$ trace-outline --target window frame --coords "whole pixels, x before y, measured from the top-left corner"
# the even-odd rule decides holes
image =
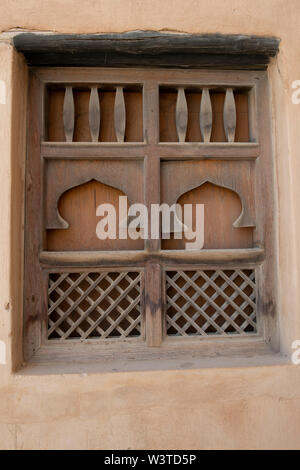
[[[256,269],[258,276],[258,308],[261,313],[261,334],[254,340],[250,338],[216,338],[215,350],[229,350],[244,341],[241,349],[269,345],[274,349],[278,350],[278,322],[276,301],[276,248],[274,182],[274,173],[271,142],[271,126],[268,79],[266,71],[150,69],[86,68],[32,68],[30,75],[28,122],[28,143],[26,173],[25,260],[24,339],[24,355],[27,360],[34,354],[45,351],[51,356],[51,346],[44,343],[45,319],[47,308],[47,273],[54,268],[60,270],[101,270],[113,267],[118,269],[145,268],[145,319],[148,345],[136,346],[128,339],[123,345],[113,346],[122,351],[127,348],[130,353],[136,348],[147,355],[147,346],[153,347],[162,346],[162,350],[184,347],[204,350],[206,341],[211,346],[212,338],[167,338],[162,345],[162,327],[163,315],[162,300],[165,296],[163,279],[165,271],[178,266],[182,269],[202,269],[208,266],[219,269],[240,267],[243,259],[243,266]],[[157,196],[160,192],[160,159],[181,159],[185,156],[197,160],[210,158],[220,160],[248,160],[253,167],[255,203],[257,224],[254,237],[256,248],[236,250],[202,250],[198,252],[173,253],[168,250],[160,250],[160,240],[145,241],[145,251],[135,253],[129,264],[126,252],[113,253],[101,261],[101,255],[91,257],[82,253],[75,254],[73,260],[63,253],[50,254],[43,251],[44,229],[43,180],[46,159],[70,156],[70,152],[78,158],[87,153],[94,158],[120,158],[120,152],[130,153],[130,158],[145,159],[145,200],[147,205],[160,202]],[[45,86],[50,83],[79,83],[84,84],[117,83],[116,77],[122,77],[120,84],[126,82],[142,84],[144,92],[144,142],[115,144],[97,143],[50,143],[45,141]],[[159,142],[159,84],[181,85],[247,87],[252,90],[249,96],[250,110],[250,144],[231,143],[167,144]],[[99,343],[90,348],[97,353],[106,347]],[[74,355],[69,346],[60,345],[58,349],[68,351],[70,358]],[[156,189],[154,198],[152,189],[154,184]],[[37,214],[41,214],[40,219],[36,224]],[[82,350],[82,345],[76,345],[77,350]],[[259,204],[264,199],[264,205]]]

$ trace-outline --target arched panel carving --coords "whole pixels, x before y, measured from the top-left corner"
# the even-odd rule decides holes
[[[64,230],[59,229],[47,230],[47,249],[50,251],[83,251],[138,250],[143,249],[143,240],[132,240],[128,237],[124,240],[119,238],[119,197],[127,195],[123,192],[110,186],[102,184],[95,180],[91,180],[78,186],[73,187],[62,194],[58,202],[58,213],[68,226],[68,228]],[[108,238],[101,241],[97,236],[96,230],[98,222],[103,218],[96,214],[97,208],[101,204],[111,204],[115,210],[115,227],[116,229],[115,238]]]
[[[204,204],[204,249],[221,249],[244,248],[249,248],[253,247],[253,228],[249,227],[235,228],[234,223],[241,211],[241,201],[238,194],[227,188],[215,185],[206,181],[201,185],[188,191],[180,196],[176,202],[183,208],[185,204]],[[190,241],[183,238],[182,240],[178,240],[172,235],[170,240],[163,240],[162,245],[163,249],[185,249],[185,243]],[[193,230],[196,231],[195,214],[195,209],[193,209]]]
[[[237,162],[228,161],[219,166],[215,161],[187,162],[175,162],[166,162],[162,164],[162,201],[172,205],[184,194],[206,183],[210,183],[230,190],[234,192],[239,196],[241,203],[241,210],[240,214],[233,224],[234,228],[256,227],[255,221],[253,175],[253,169],[250,162],[243,162],[242,165]]]
[[[45,227],[47,230],[52,229],[68,229],[68,224],[60,215],[58,209],[58,203],[61,196],[67,191],[73,188],[94,180],[117,189],[126,194],[131,204],[134,202],[143,203],[143,169],[142,162],[138,161],[133,162],[129,161],[98,161],[72,160],[70,161],[58,160],[48,162],[46,169],[47,173],[46,184],[47,189],[46,196],[46,216]]]

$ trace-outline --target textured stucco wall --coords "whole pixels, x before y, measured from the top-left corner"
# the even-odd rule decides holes
[[[24,159],[25,121],[27,74],[23,60],[3,38],[0,48],[0,79],[6,83],[6,104],[0,104],[0,144],[1,154],[0,177],[1,196],[0,201],[0,340],[6,344],[7,365],[0,365],[0,448],[252,448],[300,448],[300,366],[280,365],[240,368],[210,368],[197,370],[103,374],[40,375],[30,376],[10,373],[20,361],[21,307],[23,202],[22,189]],[[300,301],[299,290],[300,256],[297,242],[300,236],[300,184],[300,157],[298,148],[300,123],[300,105],[291,104],[292,82],[300,79],[300,52],[299,29],[300,5],[298,0],[184,0],[104,0],[97,2],[91,0],[1,1],[0,30],[22,29],[76,33],[109,32],[152,29],[197,33],[212,32],[274,35],[282,39],[279,56],[269,68],[271,88],[279,221],[278,226],[280,319],[282,353],[289,354],[292,341],[300,338]]]

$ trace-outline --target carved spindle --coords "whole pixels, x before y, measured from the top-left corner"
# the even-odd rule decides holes
[[[236,109],[234,96],[232,88],[228,88],[226,91],[226,95],[225,97],[223,117],[224,121],[224,127],[226,138],[228,142],[234,142],[236,126]]]
[[[119,142],[124,142],[125,135],[126,117],[125,103],[124,98],[123,87],[117,87],[116,92],[114,110],[114,119],[115,131],[118,143]]]
[[[178,90],[177,100],[176,107],[176,124],[177,134],[179,142],[185,142],[187,128],[188,116],[188,112],[187,105],[184,88],[180,87]]]
[[[91,137],[93,142],[98,142],[99,137],[100,123],[100,107],[98,91],[97,87],[92,87],[91,90],[90,94],[89,109],[89,122]]]
[[[201,135],[203,142],[210,142],[212,129],[212,108],[210,96],[209,89],[206,88],[202,90],[202,94],[200,106],[200,112],[199,116],[200,122],[200,127]]]
[[[73,92],[72,86],[67,86],[65,92],[64,102],[63,109],[63,119],[65,138],[67,142],[72,142],[73,140],[74,129],[75,113],[74,103]]]

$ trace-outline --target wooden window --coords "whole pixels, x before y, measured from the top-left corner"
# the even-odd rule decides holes
[[[246,71],[78,68],[34,68],[31,73],[29,99],[28,151],[26,185],[25,310],[25,357],[29,359],[41,346],[49,349],[56,344],[104,344],[153,347],[165,345],[170,348],[192,341],[194,346],[208,338],[218,337],[227,342],[238,336],[247,342],[251,337],[276,346],[277,324],[274,297],[275,281],[273,179],[267,75],[265,71]],[[185,250],[185,240],[178,240],[172,233],[170,239],[133,239],[99,240],[96,235],[96,207],[103,202],[117,205],[119,196],[127,196],[129,203],[144,203],[150,212],[152,204],[205,204],[205,236],[203,250]]]

